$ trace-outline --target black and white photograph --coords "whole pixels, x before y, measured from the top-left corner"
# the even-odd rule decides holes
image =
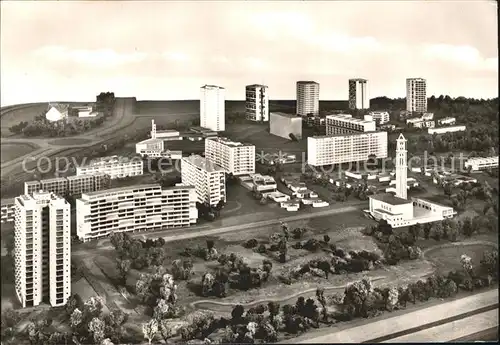
[[[66,1],[4,0],[0,2],[0,53],[1,345],[272,344],[498,342],[499,300],[498,217],[499,198],[498,3],[490,0],[329,0]]]

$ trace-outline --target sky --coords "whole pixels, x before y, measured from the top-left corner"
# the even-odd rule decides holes
[[[190,1],[135,2],[131,1],[58,2],[1,1],[0,23],[1,79],[0,99],[2,106],[20,103],[55,101],[92,101],[100,91],[113,91],[117,97],[135,97],[139,100],[166,100],[199,99],[200,87],[206,83],[225,87],[227,100],[240,100],[245,98],[245,85],[257,83],[268,85],[271,99],[295,99],[296,80],[313,80],[320,83],[320,100],[347,100],[349,78],[368,78],[369,96],[405,97],[405,79],[411,77],[427,78],[428,94],[488,98],[498,96],[497,2],[484,0],[462,1],[253,1]]]

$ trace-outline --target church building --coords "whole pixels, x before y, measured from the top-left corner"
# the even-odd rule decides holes
[[[401,133],[397,140],[396,155],[396,191],[395,195],[388,193],[380,194],[376,194],[369,197],[369,210],[367,210],[372,217],[377,220],[384,219],[394,228],[395,228],[438,221],[448,218],[452,218],[456,213],[452,207],[441,205],[424,199],[412,197],[409,201],[407,195],[407,159],[406,140]]]

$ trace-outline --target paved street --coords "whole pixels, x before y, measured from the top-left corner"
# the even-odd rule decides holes
[[[192,227],[175,230],[168,229],[154,232],[144,232],[131,234],[133,237],[145,239],[163,237],[166,242],[193,238],[205,236],[210,236],[217,235],[229,232],[235,232],[278,224],[282,221],[289,222],[308,219],[312,218],[328,216],[336,214],[356,211],[360,211],[360,206],[347,206],[349,207],[335,208],[312,213],[301,213],[296,215],[249,223],[225,227],[215,227],[212,225],[207,225],[208,229],[204,230],[202,226],[198,227]],[[109,243],[109,239],[103,239],[98,242],[98,246],[104,246],[101,248],[106,248],[111,247]],[[89,249],[80,247],[79,245],[74,245],[73,251],[88,251]]]
[[[469,312],[498,303],[498,289],[488,291],[445,303],[411,312],[360,326],[346,329],[338,332],[328,333],[328,330],[322,331],[323,335],[314,337],[314,333],[306,334],[296,339],[295,343],[355,343],[366,342],[408,329],[424,325],[454,316]],[[441,341],[440,337],[432,340],[435,341]],[[458,335],[457,338],[464,335]],[[476,331],[481,331],[481,328]],[[417,341],[424,341],[419,339]]]

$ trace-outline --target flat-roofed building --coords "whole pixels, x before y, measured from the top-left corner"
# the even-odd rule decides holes
[[[439,125],[446,125],[448,126],[455,125],[456,121],[456,118],[454,117],[444,117],[446,118],[439,119],[438,122]]]
[[[89,165],[76,167],[76,176],[87,175],[91,175],[99,173],[107,174],[112,179],[134,176],[138,176],[143,174],[143,162],[141,158],[137,157],[130,158],[117,156],[104,157],[92,161]]]
[[[308,137],[307,148],[307,156],[308,164],[314,166],[322,166],[327,165],[361,161],[366,161],[372,154],[377,158],[387,158],[387,132],[382,131],[378,132],[371,132],[348,134],[344,134],[321,136]]]
[[[183,184],[194,186],[200,203],[207,203],[213,206],[217,205],[221,201],[226,202],[225,173],[225,169],[206,158],[198,155],[193,155],[188,157],[183,157],[181,161],[181,176]]]
[[[278,112],[274,112],[270,114],[270,134],[272,134],[283,138],[292,140],[291,133],[295,138],[300,139],[302,138],[302,118],[293,114],[289,114]]]
[[[232,141],[229,138],[217,137],[215,138],[207,138],[205,141],[205,157],[225,169],[227,173],[230,173],[234,175],[253,174],[255,171],[255,145]]]
[[[311,115],[315,116],[319,115],[319,95],[320,87],[319,83],[312,81],[297,81],[296,86],[296,114],[300,116],[306,116]]]
[[[465,163],[465,168],[469,168],[474,171],[489,169],[494,168],[498,168],[499,162],[499,157],[497,156],[495,157],[482,157],[472,158],[468,159]]]
[[[136,153],[144,157],[154,157],[152,158],[162,157],[162,152],[166,151],[165,150],[164,145],[164,140],[157,138],[150,138],[137,143],[136,144]]]
[[[337,114],[326,116],[326,135],[345,134],[367,132],[376,131],[376,124],[372,117],[368,115],[362,119],[354,118],[349,114]]]
[[[426,83],[426,80],[422,78],[406,78],[406,92],[407,112],[414,113],[412,112],[423,113],[427,111]]]
[[[152,128],[150,132],[151,139],[162,139],[163,141],[180,140],[182,139],[180,135],[180,132],[176,130],[166,129],[168,130],[157,130],[157,127],[155,123],[154,119],[151,120],[152,124]]]
[[[435,128],[430,128],[428,129],[428,133],[432,135],[433,134],[440,134],[452,132],[466,131],[466,126],[462,125],[460,126],[450,126]]]
[[[14,199],[3,199],[1,200],[0,217],[0,223],[9,223],[14,221],[15,211],[15,206]]]
[[[15,198],[15,247],[14,252],[15,288],[17,296],[23,308],[36,306],[43,302],[48,302],[53,307],[65,305],[71,293],[71,234],[70,205],[65,199],[49,192],[36,192],[31,195],[23,195]]]
[[[35,192],[39,192],[41,190],[54,193],[61,196],[76,196],[83,193],[96,191],[107,187],[107,181],[109,178],[106,174],[100,173],[95,174],[76,176],[72,176],[48,179],[42,180],[28,181],[24,183],[24,194],[31,194]]]
[[[370,105],[368,96],[367,83],[368,80],[360,78],[356,78],[352,79],[349,79],[348,91],[349,109],[369,109]]]
[[[186,227],[197,222],[198,215],[196,204],[197,198],[194,186],[177,185],[173,187],[163,188],[158,184],[145,184],[118,188],[83,194],[81,198],[76,200],[77,218],[77,234],[80,240],[87,241],[104,237],[109,235],[113,232],[130,232],[160,230],[165,228]]]
[[[261,121],[265,122],[269,121],[269,102],[268,87],[264,85],[253,84],[255,85],[246,85],[246,92],[245,113],[247,120],[257,121]]]
[[[200,90],[200,126],[219,132],[225,130],[225,90],[223,87],[212,85],[204,85]]]
[[[373,118],[374,122],[375,121],[380,125],[382,125],[388,123],[390,120],[390,116],[389,112],[385,111],[373,111],[368,114]]]

